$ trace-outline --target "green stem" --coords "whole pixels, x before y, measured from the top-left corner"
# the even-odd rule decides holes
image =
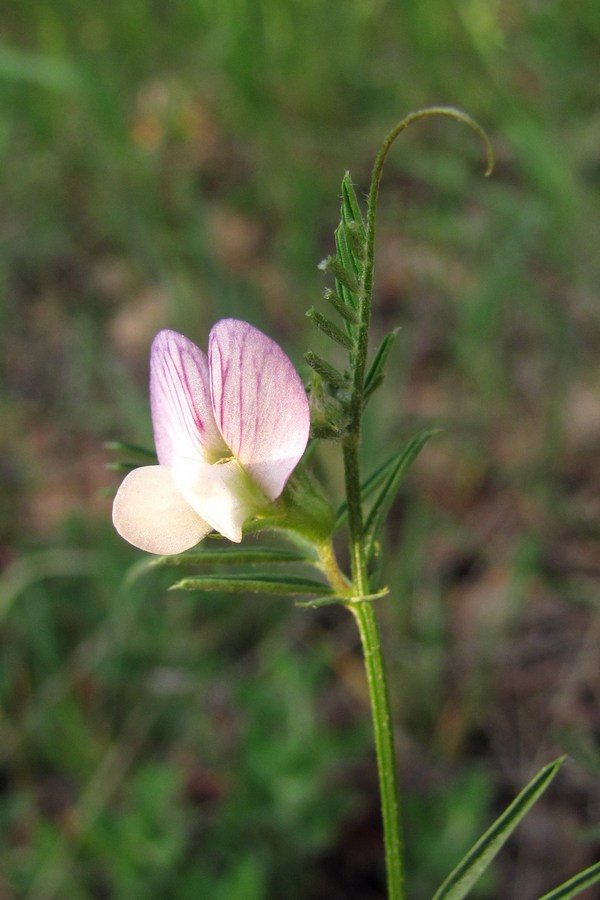
[[[321,568],[329,583],[340,596],[351,597],[352,585],[340,569],[330,539],[316,546]]]
[[[376,212],[380,180],[386,156],[398,136],[412,123],[434,115],[448,116],[471,127],[484,141],[487,154],[487,175],[491,172],[493,161],[491,144],[483,129],[465,113],[450,107],[432,107],[412,113],[395,126],[385,139],[377,155],[373,168],[367,206],[365,265],[359,288],[358,328],[351,354],[353,366],[353,381],[349,409],[348,433],[343,443],[343,452],[352,579],[351,591],[354,599],[346,604],[355,616],[361,637],[370,697],[378,767],[383,822],[388,893],[389,900],[404,900],[403,847],[400,823],[400,810],[392,723],[378,627],[373,604],[365,599],[369,594],[368,556],[365,546],[359,456],[361,421],[365,398],[365,378],[372,302]]]
[[[388,693],[378,628],[374,607],[370,601],[359,599],[369,595],[369,578],[364,536],[359,455],[362,411],[364,404],[364,389],[372,299],[374,252],[375,215],[379,182],[385,154],[380,151],[373,170],[368,203],[365,269],[361,281],[359,296],[359,323],[353,361],[353,387],[350,402],[350,417],[348,433],[343,443],[343,456],[348,517],[349,543],[353,588],[355,600],[347,605],[355,617],[361,638],[368,685],[377,759],[384,839],[388,900],[404,900],[404,886],[403,846],[400,822],[400,811],[393,732]]]
[[[347,605],[356,620],[361,639],[371,707],[378,771],[383,824],[388,900],[402,900],[405,896],[404,882],[403,843],[400,819],[400,808],[392,721],[378,625],[373,603],[368,600]]]

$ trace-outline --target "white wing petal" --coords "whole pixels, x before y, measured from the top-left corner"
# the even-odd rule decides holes
[[[164,466],[150,466],[135,469],[128,474],[120,486],[113,503],[113,522],[118,533],[127,541],[142,550],[161,555],[177,554],[194,546],[212,530],[211,526],[198,515],[181,494],[174,481],[171,470]]]

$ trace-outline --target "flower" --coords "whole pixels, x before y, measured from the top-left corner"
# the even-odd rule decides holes
[[[112,519],[119,534],[136,547],[157,554],[177,554],[192,547],[214,529],[234,542],[241,542],[243,523],[277,499],[305,450],[309,434],[309,406],[304,387],[290,360],[275,342],[248,323],[234,319],[222,319],[210,331],[208,356],[186,337],[168,329],[157,333],[151,348],[150,375],[150,401],[158,465],[136,468],[127,475],[115,496]]]

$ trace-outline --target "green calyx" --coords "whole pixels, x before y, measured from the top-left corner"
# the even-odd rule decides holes
[[[316,480],[305,467],[299,466],[292,474],[282,494],[269,509],[259,515],[255,521],[256,530],[271,528],[292,533],[314,546],[319,546],[330,537],[334,529],[335,515],[333,508],[323,493]]]

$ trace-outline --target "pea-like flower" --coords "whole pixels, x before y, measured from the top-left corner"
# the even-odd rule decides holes
[[[150,367],[150,401],[158,465],[136,468],[127,475],[115,496],[112,519],[119,534],[136,547],[157,554],[175,554],[193,547],[213,529],[234,542],[241,542],[243,524],[278,499],[305,449],[309,434],[309,406],[304,387],[290,360],[274,341],[246,322],[234,319],[222,319],[210,331],[208,356],[185,336],[169,330],[159,332],[152,343]]]

